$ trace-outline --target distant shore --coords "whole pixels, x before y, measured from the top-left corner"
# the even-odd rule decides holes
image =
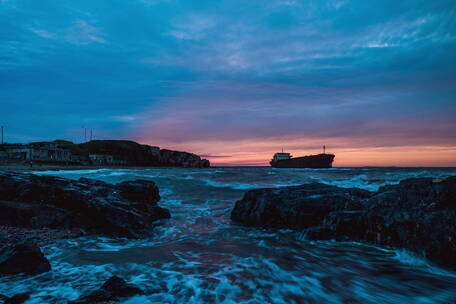
[[[8,165],[10,164],[0,164],[0,171],[13,171],[18,172],[23,171],[27,172],[28,171],[50,171],[73,170],[86,170],[109,169],[143,169],[166,168],[181,168],[179,167],[157,167],[153,166],[147,167],[122,166],[88,166],[74,165],[75,166],[68,165],[33,165],[32,167],[29,165],[15,164]]]
[[[110,169],[151,169],[182,168],[178,167],[142,166],[137,166],[139,167],[131,166],[95,166],[71,165],[39,164],[35,164],[31,167],[25,164],[0,164],[0,171],[14,171],[18,172],[41,171],[50,171],[73,170],[87,170]],[[392,166],[388,167],[378,166],[363,166],[361,167],[334,167],[331,169],[353,169],[382,168],[400,168],[405,169],[409,168],[436,169],[450,169],[456,167],[402,167]],[[270,168],[270,166],[212,166],[209,168],[244,168],[248,167],[265,168]]]

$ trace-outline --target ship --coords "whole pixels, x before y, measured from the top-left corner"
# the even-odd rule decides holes
[[[282,148],[282,152],[275,153],[272,160],[270,161],[270,165],[275,168],[331,168],[334,160],[335,156],[334,154],[327,154],[325,145],[323,147],[323,153],[318,154],[299,157],[294,157],[289,153],[284,153]]]

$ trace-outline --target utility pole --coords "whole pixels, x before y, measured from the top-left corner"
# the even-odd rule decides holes
[[[84,128],[84,144],[87,140],[87,128]]]
[[[93,130],[91,128],[90,133],[90,141],[92,141]]]
[[[3,146],[4,142],[4,126],[1,126],[1,143]]]

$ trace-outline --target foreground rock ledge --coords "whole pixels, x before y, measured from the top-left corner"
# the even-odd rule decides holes
[[[87,295],[83,296],[75,301],[67,302],[70,304],[80,304],[103,303],[110,303],[119,301],[123,298],[144,294],[143,290],[132,284],[129,284],[122,279],[116,276],[112,276],[97,290]]]
[[[48,260],[44,256],[40,249],[34,242],[28,241],[19,242],[13,246],[1,249],[0,250],[0,273],[11,275],[22,273],[30,275],[34,275],[49,271],[51,267]]]
[[[421,255],[441,266],[456,269],[456,177],[449,177],[445,179],[422,178],[405,180],[396,185],[385,186],[373,193],[358,189],[347,189],[316,183],[299,186],[270,189],[259,189],[248,191],[241,200],[236,203],[231,215],[231,220],[250,226],[302,229],[306,231],[309,238],[317,240],[327,239],[365,241],[376,244],[408,249]]]
[[[52,176],[42,176],[7,172],[9,173],[0,173],[0,225],[35,229],[44,228],[71,230],[78,229],[84,234],[101,234],[116,237],[138,238],[150,236],[154,221],[170,217],[169,211],[156,205],[160,198],[158,189],[152,181],[140,180],[128,181],[117,184],[110,184],[98,181],[82,178],[76,181]]]

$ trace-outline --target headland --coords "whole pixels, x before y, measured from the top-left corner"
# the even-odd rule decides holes
[[[133,141],[121,140],[94,140],[79,144],[68,141],[60,140],[46,142],[34,142],[26,144],[11,144],[7,143],[0,145],[0,169],[5,170],[26,170],[30,168],[49,170],[56,170],[68,168],[75,169],[100,168],[141,167],[171,167],[204,168],[210,167],[210,162],[193,153],[163,149],[157,146],[152,146],[140,144]]]

